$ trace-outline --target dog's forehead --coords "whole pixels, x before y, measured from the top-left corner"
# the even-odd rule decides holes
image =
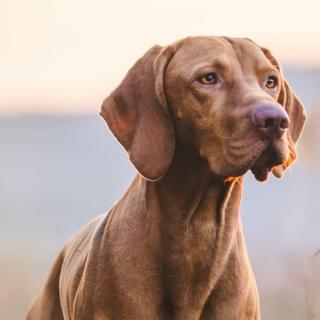
[[[173,59],[171,65],[174,65],[175,70],[190,68],[196,68],[206,64],[209,65],[213,62],[217,61],[222,64],[227,65],[231,68],[236,69],[240,67],[241,70],[253,71],[267,67],[272,67],[271,63],[265,56],[261,49],[253,42],[245,38],[206,37],[190,37],[183,40]]]
[[[233,49],[236,53],[239,63],[245,66],[251,66],[255,68],[260,69],[267,66],[272,67],[272,64],[266,56],[258,45],[252,41],[246,38],[230,38],[224,37],[224,39],[232,45]]]
[[[221,38],[215,37],[190,37],[183,40],[173,59],[172,64],[174,64],[176,68],[189,66],[196,65],[202,62],[207,62],[215,58],[219,57],[225,60],[230,60],[236,56],[231,44]]]

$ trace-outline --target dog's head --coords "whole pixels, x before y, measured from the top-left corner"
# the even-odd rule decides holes
[[[299,137],[305,120],[304,108],[284,79],[279,64],[268,50],[260,47],[250,40],[219,37],[190,37],[163,48],[157,46],[148,51],[132,68],[118,88],[104,101],[101,112],[110,129],[128,152],[131,160],[141,174],[147,179],[156,180],[164,176],[172,161],[176,143],[186,151],[196,152],[207,161],[213,173],[223,179],[240,176],[251,169],[258,180],[265,180],[271,170],[278,178],[296,157],[295,144]]]

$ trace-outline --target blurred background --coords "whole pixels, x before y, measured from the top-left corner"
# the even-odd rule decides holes
[[[320,152],[320,47],[319,4],[315,1],[223,1],[161,1],[133,0],[129,1],[93,0],[89,1],[37,0],[0,0],[0,255],[0,320],[22,320],[27,307],[44,282],[54,258],[64,243],[78,228],[97,215],[108,210],[126,189],[135,173],[124,151],[108,131],[98,115],[101,102],[120,81],[132,64],[154,44],[164,45],[188,35],[223,35],[248,37],[269,48],[281,62],[287,79],[305,104],[309,117],[309,121],[299,145],[299,159],[281,181],[271,177],[267,183],[257,183],[249,172],[245,179],[242,216],[249,253],[259,286],[263,319],[282,320],[320,319],[320,262],[315,255],[320,246],[319,162]]]

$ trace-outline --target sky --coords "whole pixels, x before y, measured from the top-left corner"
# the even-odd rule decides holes
[[[174,0],[117,0],[0,0],[0,114],[51,113],[93,113],[98,111],[102,101],[119,83],[127,71],[138,58],[154,44],[166,45],[180,38],[191,35],[222,35],[248,37],[269,48],[283,64],[300,68],[309,68],[320,67],[320,25],[319,20],[320,2],[311,0],[300,1],[288,0],[279,1],[275,0],[264,1],[250,0],[235,1],[227,0],[223,1],[205,0],[200,1]]]

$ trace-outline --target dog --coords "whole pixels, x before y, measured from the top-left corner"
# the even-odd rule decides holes
[[[248,257],[239,214],[243,175],[250,169],[258,181],[266,181],[270,172],[279,178],[296,157],[295,145],[301,133],[306,117],[303,106],[284,78],[279,64],[270,51],[245,38],[211,37],[188,37],[165,47],[156,46],[150,49],[129,71],[122,82],[103,102],[101,114],[111,131],[126,150],[138,173],[127,191],[107,214],[97,217],[70,239],[57,258],[42,292],[29,309],[26,320],[148,320],[261,320],[257,288]]]

